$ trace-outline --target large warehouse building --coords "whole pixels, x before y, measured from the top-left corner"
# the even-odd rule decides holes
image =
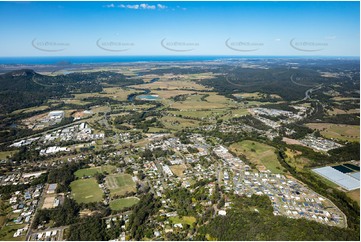
[[[345,189],[349,191],[352,190],[360,188],[360,183],[359,179],[360,178],[356,179],[356,175],[343,173],[329,166],[313,169],[314,172],[329,180]]]

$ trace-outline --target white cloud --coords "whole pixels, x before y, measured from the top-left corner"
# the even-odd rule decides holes
[[[104,6],[102,7],[109,8],[114,8],[116,6],[113,4],[114,3],[110,4]]]
[[[165,9],[168,7],[166,6],[161,4],[157,4],[157,7],[160,9]]]
[[[152,10],[156,9],[156,6],[154,5],[150,5],[143,3],[144,4],[140,4],[140,8],[145,9],[151,9]]]
[[[135,5],[126,5],[125,8],[132,9],[139,9],[139,5],[137,4]]]
[[[104,6],[102,7],[109,8],[119,8],[130,9],[137,10],[141,9],[152,10],[157,10],[155,9],[163,10],[169,8],[165,5],[161,4],[151,5],[146,3],[136,4],[131,5],[131,4],[126,5],[122,4],[116,6],[112,3]]]
[[[281,39],[280,38],[276,38],[276,39],[273,40],[277,42],[281,41]]]

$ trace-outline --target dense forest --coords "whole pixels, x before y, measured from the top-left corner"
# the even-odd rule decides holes
[[[234,208],[227,212],[227,216],[218,216],[213,219],[206,225],[200,229],[200,235],[198,239],[205,239],[208,235],[208,239],[225,240],[236,240],[240,241],[247,240],[255,240],[290,241],[295,240],[299,241],[320,240],[359,240],[359,232],[348,229],[343,229],[327,226],[316,222],[303,219],[290,219],[286,217],[273,215],[271,203],[267,196],[258,196],[254,195],[250,198],[242,197],[235,200]]]

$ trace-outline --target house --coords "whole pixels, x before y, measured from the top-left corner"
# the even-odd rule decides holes
[[[224,216],[226,215],[226,211],[224,210],[219,210],[218,213],[219,215]]]
[[[54,194],[56,190],[57,186],[56,182],[55,184],[50,184],[47,191],[47,194]]]

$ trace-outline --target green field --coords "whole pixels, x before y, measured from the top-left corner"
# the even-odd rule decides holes
[[[256,165],[263,165],[269,170],[273,173],[283,173],[282,166],[279,162],[275,153],[275,148],[271,147],[271,146],[254,141],[248,140],[244,140],[244,141],[232,144],[229,149],[234,152],[238,155],[242,154],[246,156],[248,160]]]
[[[77,178],[81,178],[84,176],[92,176],[96,174],[98,171],[98,173],[102,173],[106,172],[109,174],[113,173],[116,169],[116,167],[115,166],[107,165],[103,165],[105,166],[101,166],[88,168],[77,170],[74,174]]]
[[[136,185],[132,178],[129,174],[117,174],[115,175],[110,175],[106,177],[106,184],[110,191],[111,196],[113,197],[118,195],[120,196],[124,195],[128,192],[136,192]]]
[[[4,151],[0,152],[0,160],[5,159],[7,159],[8,155],[10,157],[18,151],[19,150],[16,150],[12,151]]]
[[[73,181],[70,185],[71,189],[71,193],[72,197],[77,201],[75,202],[82,203],[100,202],[103,200],[102,195],[103,197],[103,193],[94,177],[89,179],[82,179]]]
[[[230,100],[223,96],[215,94],[216,93],[206,93],[210,96],[207,97],[206,94],[196,94],[188,96],[184,101],[175,102],[171,104],[171,108],[179,109],[181,111],[199,110],[212,109],[218,109],[227,107],[231,102]],[[204,100],[201,99],[203,98]]]
[[[182,218],[178,217],[171,217],[170,220],[171,220],[173,224],[179,224],[177,223],[183,224],[187,224],[191,226],[192,227],[193,227],[193,223],[197,222],[196,221],[196,218],[192,216],[183,216]]]
[[[109,203],[111,209],[115,211],[122,210],[124,208],[133,206],[133,205],[138,203],[139,199],[135,197],[127,197],[129,198],[124,198],[113,200]]]
[[[332,123],[310,123],[306,125],[313,129],[319,130],[322,136],[326,138],[331,138],[338,139],[344,141],[355,141],[359,142],[360,138],[360,126],[356,125],[330,124]]]
[[[25,241],[25,236],[18,237],[14,238],[13,236],[17,229],[20,229],[26,226],[23,224],[12,224],[14,225],[10,225],[2,227],[0,231],[0,240],[3,241]]]
[[[191,128],[198,127],[199,125],[199,121],[195,120],[182,118],[176,117],[165,116],[160,119],[160,120],[164,125],[166,129],[176,130],[180,130],[186,128]]]
[[[298,171],[302,171],[306,165],[307,167],[311,162],[310,160],[305,157],[302,157],[302,152],[296,150],[292,150],[288,148],[287,147],[285,152],[286,156],[286,160],[289,165],[293,167]]]

